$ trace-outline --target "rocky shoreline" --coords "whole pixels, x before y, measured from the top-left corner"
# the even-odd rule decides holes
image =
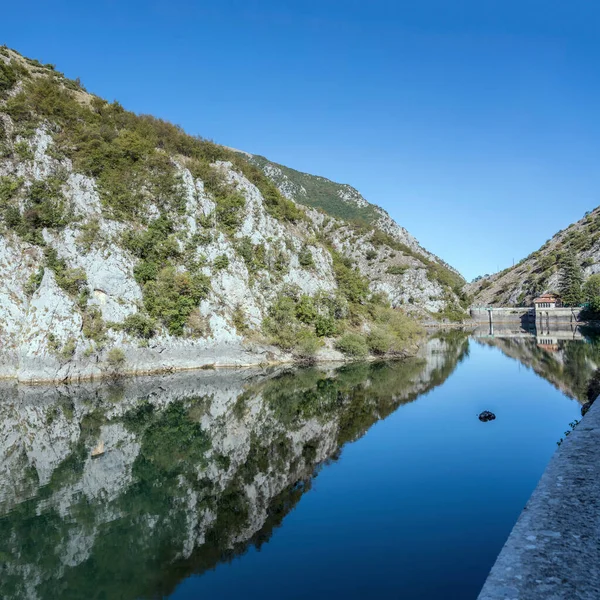
[[[309,364],[339,364],[357,361],[331,347],[322,348],[310,361],[302,360],[271,345],[245,345],[241,344],[226,344],[202,347],[196,344],[182,344],[181,348],[165,347],[154,348],[122,347],[124,358],[122,365],[111,365],[108,361],[84,360],[70,361],[64,365],[50,354],[29,359],[20,365],[15,365],[12,373],[5,368],[0,371],[0,380],[35,385],[63,383],[72,383],[129,377],[163,375],[172,373],[222,369],[238,369],[267,368],[279,366],[305,366]],[[377,356],[370,355],[359,359],[365,362],[371,362],[379,360],[401,360],[419,355],[423,343],[412,345],[401,354]],[[0,365],[7,366],[0,355]]]

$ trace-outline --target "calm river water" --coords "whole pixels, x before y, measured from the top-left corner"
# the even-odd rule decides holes
[[[0,404],[0,597],[52,599],[225,598],[332,598],[475,599],[496,557],[569,423],[578,419],[587,384],[600,360],[600,346],[588,339],[561,339],[569,336],[469,338],[456,332],[431,339],[419,358],[401,363],[361,364],[287,371],[207,371],[97,385],[56,388],[3,386]],[[477,418],[484,409],[496,413],[497,419],[483,424]],[[104,455],[92,459],[90,451],[103,441]]]

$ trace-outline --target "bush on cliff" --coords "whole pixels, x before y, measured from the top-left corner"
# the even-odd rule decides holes
[[[198,305],[200,301],[206,297],[210,288],[208,277],[198,273],[192,274],[186,271],[179,272],[173,267],[165,267],[158,274],[155,280],[148,281],[144,287],[144,303],[149,315],[162,322],[172,335],[182,335],[189,316]]]
[[[358,359],[366,357],[370,351],[366,340],[363,335],[356,333],[346,333],[336,341],[335,346],[338,350],[350,357]]]

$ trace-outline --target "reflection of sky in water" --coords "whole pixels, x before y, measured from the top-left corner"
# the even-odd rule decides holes
[[[330,593],[336,597],[475,598],[499,551],[569,422],[579,416],[579,405],[564,396],[524,366],[502,355],[497,349],[470,342],[470,357],[461,364],[445,384],[374,425],[362,439],[345,448],[340,461],[322,470],[314,484],[267,545],[202,576],[189,578],[177,590],[173,598],[222,597],[282,598],[325,597]],[[484,410],[492,410],[498,418],[490,423],[479,423],[477,415]]]
[[[126,380],[111,386],[80,388],[77,396],[65,390],[0,404],[6,429],[0,442],[5,479],[0,492],[0,597],[52,599],[95,597],[131,599],[171,595],[174,599],[207,598],[399,597],[424,599],[475,598],[494,560],[568,424],[579,416],[579,405],[552,386],[560,385],[570,394],[579,393],[595,368],[596,345],[562,340],[556,353],[538,347],[535,338],[467,340],[454,332],[443,342],[430,342],[427,362],[416,360],[388,365],[360,364],[334,369],[309,369],[280,377],[248,379],[249,371],[198,373],[163,379]],[[106,442],[106,456],[93,460],[89,454],[100,438]],[[477,417],[485,409],[498,415],[494,422],[481,423]],[[310,485],[315,461],[325,461]]]

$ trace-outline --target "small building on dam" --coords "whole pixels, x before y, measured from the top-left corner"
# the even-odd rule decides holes
[[[534,308],[536,311],[542,309],[546,309],[550,308],[553,309],[561,306],[560,300],[558,296],[549,292],[538,297],[533,300]]]
[[[559,296],[551,293],[545,293],[533,300],[533,307],[471,307],[470,313],[473,320],[479,323],[487,323],[492,324],[497,323],[518,324],[522,327],[527,328],[552,325],[557,326],[563,326],[579,323],[581,308],[577,307],[563,307]]]

